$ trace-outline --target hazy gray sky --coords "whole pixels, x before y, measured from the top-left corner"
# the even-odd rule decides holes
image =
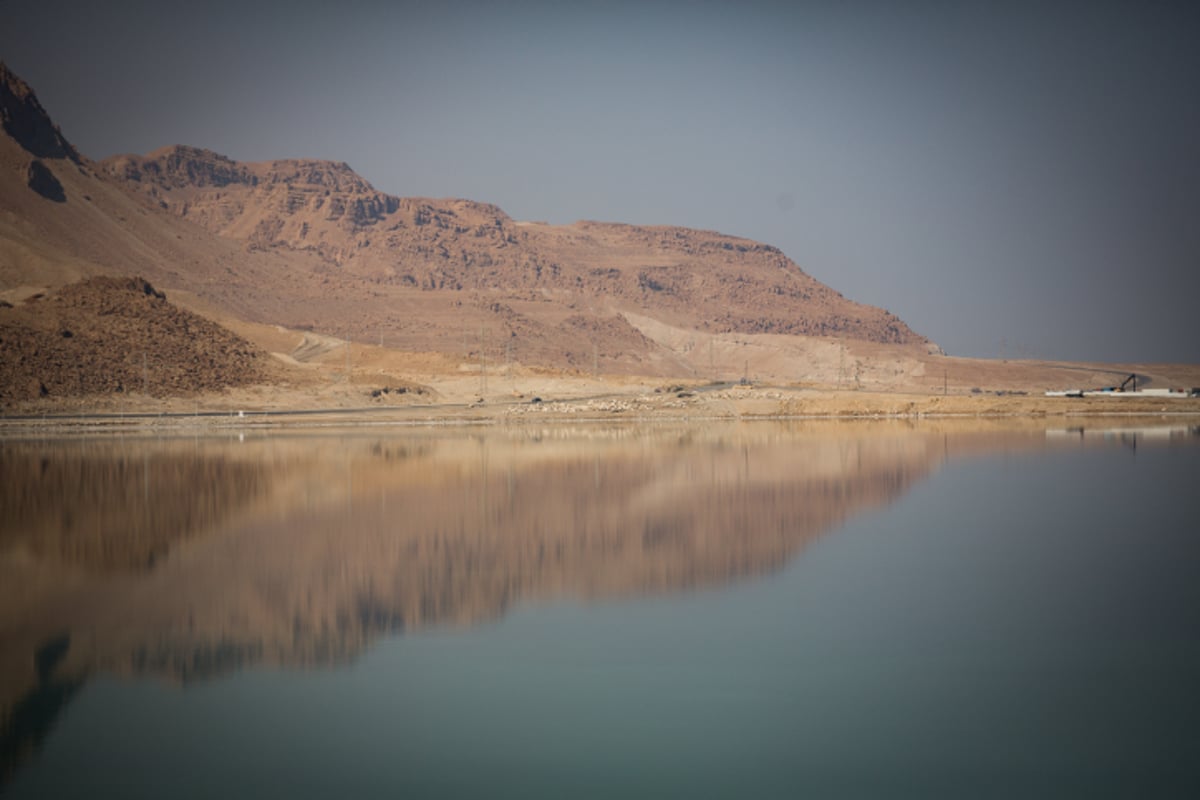
[[[31,84],[70,140],[92,158],[186,142],[244,160],[306,156],[346,161],[380,190],[402,195],[457,196],[497,203],[515,218],[565,222],[587,219],[709,228],[775,244],[808,272],[851,298],[885,307],[956,355],[1200,362],[1200,3],[841,2],[763,3],[378,2],[100,3],[0,0],[0,57]]]

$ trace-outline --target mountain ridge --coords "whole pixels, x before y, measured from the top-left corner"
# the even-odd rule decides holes
[[[858,339],[936,350],[936,346],[885,310],[856,303],[814,279],[773,246],[707,230],[586,221],[561,226],[515,220],[496,205],[459,198],[400,197],[380,191],[345,163],[305,158],[243,163],[200,147],[177,145],[92,162],[69,145],[29,87],[5,68],[0,166],[0,218],[0,292],[64,284],[93,275],[140,275],[167,292],[182,290],[236,319],[311,331],[418,352],[434,352],[477,360],[513,359],[525,365],[632,375],[683,376],[696,373],[696,364],[630,320],[643,319],[708,335],[765,333]]]
[[[701,310],[692,326],[722,332],[844,336],[886,343],[923,344],[928,342],[889,312],[853,302],[812,278],[775,247],[739,237],[691,228],[584,221],[562,226],[516,221],[496,205],[458,198],[438,199],[396,196],[380,192],[343,162],[297,159],[242,163],[202,148],[173,146],[143,156],[123,155],[100,161],[99,169],[161,208],[250,248],[311,252],[329,265],[368,281],[422,290],[562,290],[604,299],[617,310]]]

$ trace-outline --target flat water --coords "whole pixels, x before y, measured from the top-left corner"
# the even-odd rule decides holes
[[[213,437],[67,439],[0,442],[0,793],[13,798],[194,797],[1198,797],[1200,781],[1200,428],[1168,423],[1066,429],[891,422],[412,431],[370,429]]]

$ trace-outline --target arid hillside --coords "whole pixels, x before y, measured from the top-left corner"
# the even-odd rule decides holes
[[[35,294],[15,304],[0,303],[0,408],[44,397],[56,398],[133,393],[153,397],[183,396],[264,382],[276,369],[267,354],[224,328],[168,302],[164,295],[142,279],[122,279],[97,276],[53,290],[49,295]]]
[[[284,356],[276,363],[304,364],[306,380],[374,388],[422,383],[446,398],[471,399],[487,394],[486,374],[525,377],[506,379],[505,390],[547,394],[546,375],[728,380],[742,378],[813,387],[951,393],[1105,387],[1136,371],[1143,386],[1195,386],[1194,372],[1161,364],[1092,365],[952,359],[884,310],[855,303],[813,279],[774,247],[709,231],[589,222],[558,226],[513,220],[496,206],[465,200],[402,198],[379,192],[344,164],[310,160],[240,163],[207,150],[174,146],[143,156],[121,156],[94,163],[72,146],[26,84],[0,64],[0,300],[20,309],[27,299],[90,276],[140,276],[184,308],[231,327],[263,349]],[[6,345],[0,353],[21,394],[53,385],[16,369],[19,353]],[[174,356],[152,352],[158,340],[143,335],[125,356],[159,362]],[[78,392],[79,379],[58,382],[60,391]]]
[[[287,316],[289,309],[328,294],[328,288],[313,274],[321,262],[300,255],[285,259],[263,252],[253,252],[161,211],[149,208],[105,175],[66,141],[28,86],[0,63],[0,250],[0,290],[11,298],[23,287],[39,289],[63,285],[89,275],[142,276],[163,291],[182,289],[207,298],[233,316],[248,318]],[[285,298],[276,298],[265,291],[269,284],[286,280],[289,290]]]
[[[655,337],[663,327],[712,335],[775,334],[893,344],[924,352],[934,347],[890,313],[852,302],[806,274],[774,247],[707,231],[582,222],[564,227],[514,221],[496,206],[470,201],[395,197],[379,192],[344,164],[307,160],[243,164],[197,148],[169,147],[146,156],[123,156],[93,163],[70,145],[26,83],[0,66],[3,135],[0,141],[0,296],[9,301],[92,275],[138,275],[218,319],[264,323],[408,351],[442,353],[475,363],[503,361],[531,366],[625,375],[686,376],[697,373],[697,361]]]
[[[608,317],[630,310],[685,327],[720,333],[727,332],[835,336],[889,343],[925,343],[901,321],[881,310],[852,302],[810,277],[774,247],[707,231],[587,222],[558,226],[514,221],[495,206],[470,201],[396,197],[378,192],[344,163],[298,160],[243,164],[208,151],[187,147],[169,147],[144,157],[122,156],[103,161],[100,169],[159,206],[249,248],[318,255],[328,266],[373,285],[430,294],[448,292],[458,297],[495,298],[504,308],[491,307],[496,327],[516,332],[522,316],[538,321],[562,316],[561,306],[586,316]]]

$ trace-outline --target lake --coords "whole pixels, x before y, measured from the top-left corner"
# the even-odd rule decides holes
[[[792,422],[432,429],[382,427],[0,441],[0,793],[12,798],[255,797],[1200,797],[1200,425],[1130,418],[1108,422]]]

